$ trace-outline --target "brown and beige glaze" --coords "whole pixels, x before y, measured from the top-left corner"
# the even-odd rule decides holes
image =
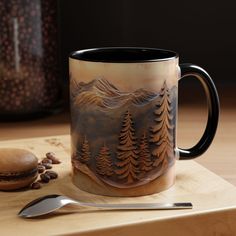
[[[159,192],[170,187],[174,182],[175,177],[174,166],[177,155],[175,151],[176,143],[176,137],[175,133],[176,125],[177,89],[179,74],[178,59],[174,58],[166,61],[135,63],[110,63],[82,61],[70,58],[71,102],[71,131],[72,151],[73,181],[81,189],[93,193],[114,196],[139,196]]]

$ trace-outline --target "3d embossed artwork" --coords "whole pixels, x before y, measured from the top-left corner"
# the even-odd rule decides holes
[[[82,62],[78,61],[81,70],[76,74],[73,70],[70,74],[71,86],[72,144],[72,161],[74,172],[74,178],[78,177],[82,181],[88,179],[96,183],[96,186],[108,187],[113,187],[118,190],[123,190],[145,185],[155,180],[167,172],[169,168],[173,166],[175,161],[175,131],[177,96],[177,86],[173,83],[168,85],[168,81],[162,78],[159,82],[159,86],[144,86],[140,87],[138,82],[135,90],[135,79],[124,78],[116,79],[109,78],[104,75],[99,75],[94,72],[94,76],[87,76],[86,71],[87,69],[89,74],[93,66],[87,67],[88,62]],[[115,71],[116,64],[112,64],[100,63],[107,67],[111,67]],[[141,70],[149,70],[148,65],[142,65]],[[87,81],[83,81],[82,73]],[[136,64],[137,70],[140,66]],[[146,84],[150,83],[147,79]],[[128,85],[134,83],[131,87]]]

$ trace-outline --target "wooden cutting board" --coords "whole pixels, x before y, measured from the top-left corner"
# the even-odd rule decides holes
[[[161,193],[143,197],[127,198],[96,196],[82,191],[76,188],[71,182],[70,145],[70,141],[69,136],[48,137],[0,142],[0,147],[16,147],[28,149],[34,153],[40,158],[44,157],[45,153],[52,150],[62,160],[62,164],[58,165],[54,165],[53,169],[59,173],[59,179],[52,181],[48,184],[44,185],[41,190],[27,190],[15,192],[0,192],[0,235],[93,235],[100,236],[111,235],[134,236],[145,235],[178,235],[182,236],[187,235],[197,236],[216,235],[236,235],[236,187],[235,187],[221,178],[193,161],[178,161],[177,166],[177,176],[175,185],[168,190]],[[195,207],[191,210],[133,211],[105,211],[85,208],[77,209],[71,207],[60,211],[48,217],[43,217],[39,219],[22,219],[17,216],[18,211],[28,202],[38,197],[48,194],[55,194],[67,195],[80,200],[95,202],[118,203],[141,202],[176,202],[191,201]]]

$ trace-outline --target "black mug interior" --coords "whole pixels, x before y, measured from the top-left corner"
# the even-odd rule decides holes
[[[106,48],[97,48],[81,50],[73,52],[70,56],[71,58],[80,60],[97,62],[124,63],[141,62],[145,62],[160,61],[173,59],[178,57],[178,54],[172,51],[168,50],[152,48],[127,47],[108,47]]]

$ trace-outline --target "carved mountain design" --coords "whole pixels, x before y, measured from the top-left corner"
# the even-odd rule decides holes
[[[115,109],[121,107],[126,104],[129,103],[135,106],[141,106],[146,104],[156,98],[157,94],[153,92],[143,89],[139,89],[133,92],[123,92],[121,91],[105,79],[103,78],[99,78],[87,83],[82,82],[74,84],[72,93],[74,97],[73,99],[75,104],[79,106],[83,106],[94,105],[103,108],[108,108]]]
[[[127,188],[139,186],[149,183],[165,173],[175,162],[175,132],[177,101],[177,86],[168,87],[166,81],[163,84],[157,91],[151,92],[141,88],[131,92],[122,92],[115,86],[105,79],[96,79],[88,83],[78,82],[71,77],[72,135],[72,141],[73,163],[75,168],[91,178],[99,184],[101,183],[118,188]]]

